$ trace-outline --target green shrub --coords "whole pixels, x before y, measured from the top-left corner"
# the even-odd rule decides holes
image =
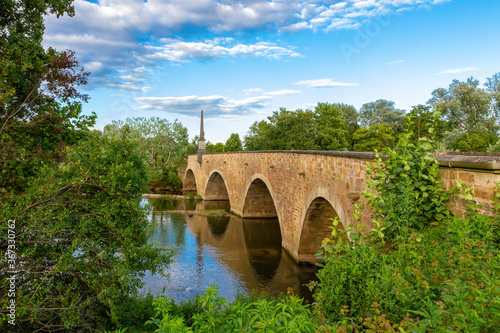
[[[143,285],[141,278],[148,271],[164,275],[173,255],[171,250],[152,246],[148,241],[151,225],[147,218],[147,211],[140,206],[141,198],[147,178],[143,154],[130,142],[91,135],[87,140],[82,140],[77,144],[67,148],[63,162],[56,167],[48,166],[40,170],[37,178],[28,183],[24,193],[10,197],[1,205],[0,220],[6,221],[14,218],[19,221],[16,226],[16,242],[20,244],[17,255],[22,259],[16,292],[16,326],[11,328],[12,332],[56,331],[65,328],[69,331],[100,331],[143,319],[139,314],[145,306],[139,306],[139,310],[125,310],[125,303],[138,307],[131,299]],[[0,289],[5,290],[7,270],[0,270]],[[6,245],[0,251],[0,266],[6,267]],[[5,310],[8,298],[0,297],[0,307]],[[5,316],[0,316],[0,327],[7,325]],[[126,313],[135,318],[126,318]]]
[[[218,287],[212,284],[202,296],[197,297],[195,306],[190,319],[185,318],[185,314],[179,313],[179,307],[170,299],[163,297],[158,298],[154,301],[156,316],[148,322],[157,326],[156,332],[290,332],[314,332],[322,326],[312,319],[312,313],[309,305],[304,305],[302,299],[290,293],[275,299],[259,298],[255,300],[240,296],[232,303],[228,303],[226,299],[218,296]]]
[[[318,272],[319,282],[312,284],[317,288],[314,296],[317,308],[322,309],[326,324],[333,325],[343,332],[365,331],[370,332],[387,331],[438,332],[491,332],[500,328],[500,223],[499,184],[496,190],[497,213],[493,216],[479,215],[479,207],[473,199],[472,190],[457,181],[457,191],[462,191],[467,210],[464,218],[451,216],[445,206],[446,200],[450,194],[440,188],[439,173],[436,164],[428,154],[430,142],[426,139],[420,140],[416,147],[409,144],[408,133],[403,135],[399,145],[394,151],[389,151],[389,157],[384,166],[379,156],[376,167],[370,167],[374,180],[370,185],[373,192],[367,192],[368,202],[374,212],[376,227],[368,231],[366,227],[350,225],[347,230],[337,230],[334,225],[331,239],[324,240],[321,253],[325,260],[324,268]],[[349,234],[350,242],[339,241],[339,233]]]
[[[488,332],[500,326],[500,273],[499,240],[500,216],[486,216],[476,213],[463,219],[457,217],[449,218],[444,223],[423,229],[419,237],[413,233],[407,242],[398,244],[397,248],[387,248],[378,234],[379,229],[374,229],[368,234],[352,228],[342,232],[350,232],[352,243],[330,241],[324,242],[323,251],[326,261],[323,269],[319,271],[315,299],[318,305],[325,310],[328,323],[363,330],[368,329],[360,318],[374,318],[384,314],[389,323],[409,325],[416,331],[437,331],[445,327],[452,327],[451,331]]]
[[[400,135],[398,144],[394,150],[389,148],[384,151],[388,157],[384,162],[381,155],[376,154],[375,165],[369,165],[366,169],[367,174],[372,175],[372,179],[367,179],[369,190],[363,192],[368,205],[371,209],[374,220],[383,223],[383,232],[390,241],[397,241],[401,238],[406,239],[412,233],[418,233],[432,221],[441,221],[450,215],[445,203],[451,195],[443,189],[439,171],[439,164],[435,158],[430,155],[432,148],[432,139],[421,137],[416,145],[411,142],[413,134],[410,130]],[[412,125],[412,119],[408,116],[407,127]],[[434,128],[428,128],[429,133],[432,134]],[[433,116],[438,117],[439,113]]]
[[[182,182],[177,173],[175,172],[170,171],[165,175],[164,176],[163,180],[164,184],[168,185],[173,186],[175,190],[181,189],[182,187]]]
[[[154,315],[153,300],[154,302],[154,295],[150,294],[142,295],[133,296],[127,295],[115,301],[116,305],[114,311],[111,313],[113,321],[117,327],[121,327],[128,328],[141,326],[150,318]]]
[[[487,151],[489,146],[495,143],[496,138],[493,134],[487,133],[472,133],[470,134],[466,134],[459,138],[454,144],[452,148],[459,151],[478,152],[482,152]]]

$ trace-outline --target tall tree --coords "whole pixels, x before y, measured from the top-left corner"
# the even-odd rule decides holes
[[[279,111],[274,111],[272,116],[268,117],[267,121],[256,122],[250,128],[245,140],[246,150],[341,150],[348,147],[346,126],[339,109],[334,105],[326,103],[319,103],[315,110],[301,110],[291,111],[281,107]]]
[[[471,77],[465,81],[453,80],[448,88],[438,88],[432,92],[432,97],[428,102],[429,105],[441,111],[448,131],[444,133],[443,138],[442,145],[449,149],[457,149],[463,151],[486,151],[490,145],[495,143],[498,139],[499,124],[498,119],[500,112],[500,108],[498,103],[500,87],[499,80],[500,76],[497,72],[492,78],[488,78],[484,88],[481,88],[479,81]]]
[[[286,110],[286,108],[280,108],[279,112],[274,111],[272,116],[267,118],[272,126],[271,134],[269,140],[271,144],[270,149],[275,150],[290,150],[317,149],[315,137],[317,127],[313,120],[314,118],[314,113],[309,110],[303,110],[299,109],[295,111]]]
[[[243,147],[239,134],[235,133],[232,133],[226,142],[224,146],[224,151],[227,152],[231,152],[242,151]]]
[[[197,154],[197,152],[199,148],[199,136],[197,135],[189,142],[187,150],[187,155],[192,155]]]
[[[95,135],[87,128],[94,123],[95,115],[85,117],[81,113],[81,103],[87,100],[87,96],[79,93],[76,87],[86,83],[87,72],[80,68],[72,51],[59,52],[41,45],[44,28],[44,14],[51,13],[58,16],[75,13],[70,0],[17,0],[1,2],[0,11],[0,211],[0,229],[3,235],[12,234],[11,242],[7,237],[0,237],[0,331],[20,332],[91,331],[103,331],[115,323],[123,307],[135,294],[141,283],[139,276],[146,270],[161,270],[169,261],[169,255],[147,244],[148,228],[145,212],[139,205],[142,189],[147,177],[142,154],[131,144],[121,138],[111,140]],[[8,305],[16,308],[15,326],[7,322]],[[15,285],[15,293],[9,292],[8,277]]]
[[[405,121],[405,127],[413,133],[411,140],[415,144],[418,142],[419,138],[426,137],[435,140],[441,140],[445,131],[449,129],[449,127],[445,121],[437,118],[437,110],[433,109],[429,106],[421,105],[421,104],[413,107]],[[430,134],[428,130],[432,128],[432,134]]]
[[[487,80],[485,84],[486,90],[488,92],[489,92],[492,98],[493,104],[492,108],[493,108],[492,112],[494,116],[498,119],[498,118],[500,114],[500,72],[495,74],[490,78],[487,78]]]
[[[125,312],[132,314],[123,307],[130,303],[143,283],[140,278],[146,270],[162,273],[170,261],[171,253],[147,243],[150,225],[146,218],[146,211],[140,207],[141,194],[148,179],[144,156],[133,142],[119,138],[92,137],[66,149],[66,155],[61,166],[41,168],[37,178],[26,184],[24,193],[2,203],[0,222],[5,235],[8,221],[14,221],[16,262],[14,271],[5,259],[12,249],[5,236],[0,241],[0,314],[0,330],[6,329],[11,332],[103,331],[121,323],[119,317]],[[14,298],[16,307],[15,327],[6,322],[7,306]],[[12,278],[11,270],[15,272],[15,298],[7,294],[6,278]]]
[[[346,128],[349,134],[348,139],[349,145],[352,150],[353,146],[353,134],[360,128],[359,121],[359,114],[354,106],[342,103],[333,104],[339,108],[341,115],[344,120],[346,124]]]
[[[471,77],[464,82],[454,79],[447,89],[443,88],[438,88],[432,92],[432,97],[427,103],[434,107],[441,110],[443,117],[449,124],[451,128],[459,128],[464,130],[468,133],[478,133],[487,131],[490,132],[496,131],[496,112],[492,107],[492,95],[485,90],[479,87],[479,81]],[[492,81],[492,88],[494,86]]]
[[[405,112],[404,110],[396,109],[394,101],[389,101],[382,99],[376,100],[378,101],[363,104],[360,110],[360,120],[361,126],[365,127],[369,127],[374,124],[384,124],[392,128],[392,129],[395,134],[399,134],[404,130]]]
[[[157,117],[143,118],[145,117],[139,117],[135,118],[128,118],[124,121],[113,121],[111,125],[105,127],[105,135],[113,137],[125,136],[130,140],[135,141],[141,149],[147,153],[149,157],[149,163],[152,183],[180,186],[180,183],[176,176],[178,171],[184,163],[189,143],[188,139],[188,131],[179,121],[169,122],[168,120]]]
[[[207,153],[213,153],[220,152],[224,152],[224,144],[220,142],[214,144],[209,141],[207,141],[206,145],[206,149]]]
[[[385,148],[392,147],[395,141],[394,134],[392,128],[385,124],[373,124],[367,128],[361,128],[356,131],[353,135],[354,145],[354,150],[359,151],[380,151]]]
[[[271,136],[271,132],[273,131],[273,127],[270,123],[264,120],[258,122],[254,122],[250,127],[247,134],[244,138],[244,144],[245,150],[250,151],[268,150],[272,149],[271,144],[269,140]]]
[[[87,133],[88,126],[94,125],[95,116],[81,116],[81,101],[85,102],[88,97],[78,92],[76,86],[86,84],[88,73],[79,67],[72,51],[58,52],[51,48],[46,49],[41,45],[44,28],[43,16],[48,12],[60,16],[66,13],[73,16],[74,10],[69,0],[31,1],[3,1],[0,10],[0,75],[0,167],[1,173],[0,192],[21,191],[25,182],[36,175],[38,169],[50,161],[60,160],[65,145],[72,144]]]
[[[315,113],[314,120],[316,123],[317,129],[315,135],[317,139],[316,144],[317,149],[324,150],[341,150],[347,148],[348,144],[349,133],[347,129],[346,122],[342,116],[341,108],[337,104],[322,103],[318,103],[314,112]]]

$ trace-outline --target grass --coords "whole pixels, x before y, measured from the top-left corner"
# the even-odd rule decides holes
[[[211,216],[215,216],[220,217],[225,215],[228,214],[225,210],[221,209],[216,209],[212,210],[205,210],[204,212]]]

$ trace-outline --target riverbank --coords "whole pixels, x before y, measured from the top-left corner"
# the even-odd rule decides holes
[[[186,195],[182,195],[164,194],[143,193],[141,198],[152,199],[169,199],[182,200],[186,200],[201,199],[201,196],[197,195],[190,194]]]
[[[229,217],[233,216],[229,213],[228,213],[223,210],[215,210],[203,211],[183,210],[174,210],[170,211],[160,211],[157,213],[166,213],[184,215],[192,216],[193,215],[203,216],[216,217]]]

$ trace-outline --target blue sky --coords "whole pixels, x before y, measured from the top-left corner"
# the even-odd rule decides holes
[[[92,98],[84,107],[84,113],[96,112],[98,116],[96,128],[101,129],[111,121],[135,117],[158,116],[170,120],[179,119],[188,129],[191,137],[199,133],[199,112],[204,109],[206,139],[212,142],[225,142],[231,133],[239,133],[242,139],[252,123],[266,118],[281,107],[293,110],[312,108],[319,102],[353,104],[358,110],[364,104],[381,98],[394,101],[397,108],[408,110],[414,105],[426,103],[434,89],[448,86],[453,79],[463,80],[472,76],[484,83],[487,78],[500,71],[500,0],[341,0],[337,1],[293,0],[270,1],[266,0],[102,0],[78,1],[74,3],[76,11],[75,17],[47,17],[44,43],[59,50],[70,49],[75,51],[80,64],[92,73],[84,91]]]

